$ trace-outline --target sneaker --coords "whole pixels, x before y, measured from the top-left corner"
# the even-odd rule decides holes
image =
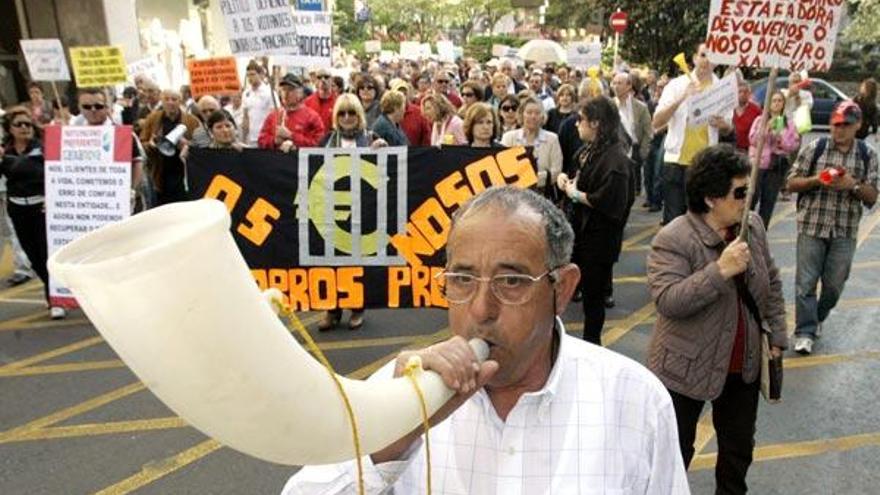
[[[51,307],[49,311],[51,320],[58,320],[66,318],[67,313],[65,309],[61,307]]]
[[[31,280],[32,276],[28,274],[20,272],[16,272],[10,277],[6,280],[7,286],[14,287],[25,283]]]
[[[795,341],[794,351],[802,355],[809,355],[812,353],[813,339],[810,337],[797,337]]]

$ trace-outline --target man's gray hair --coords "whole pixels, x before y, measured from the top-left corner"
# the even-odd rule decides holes
[[[532,190],[509,186],[494,186],[471,198],[452,215],[452,224],[450,230],[450,238],[457,223],[465,217],[479,211],[497,207],[506,213],[512,214],[523,208],[527,208],[531,212],[540,216],[543,225],[547,247],[547,268],[554,269],[570,262],[574,240],[573,230],[562,211],[547,199]]]

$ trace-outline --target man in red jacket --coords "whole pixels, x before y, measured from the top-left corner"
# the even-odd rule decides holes
[[[329,130],[332,126],[332,114],[336,99],[336,95],[332,88],[331,73],[326,69],[322,68],[317,70],[316,77],[315,91],[304,100],[304,105],[318,113],[322,120],[325,130]]]
[[[258,139],[259,148],[272,149],[278,149],[284,152],[288,152],[301,147],[315,147],[324,134],[325,130],[321,118],[314,110],[303,105],[303,84],[300,78],[290,72],[279,82],[279,88],[284,109],[274,111],[266,117]],[[278,126],[281,117],[283,125]]]
[[[406,107],[404,116],[400,123],[400,127],[404,131],[411,146],[430,146],[431,136],[431,126],[421,113],[419,106],[413,103],[411,96],[412,89],[408,83],[401,79],[393,79],[389,84],[389,89],[393,91],[402,91],[406,97]]]

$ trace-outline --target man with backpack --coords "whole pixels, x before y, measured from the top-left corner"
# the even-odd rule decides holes
[[[861,124],[862,114],[858,105],[848,100],[840,103],[832,113],[830,136],[815,140],[802,148],[788,177],[788,187],[791,192],[798,193],[796,280],[796,323],[794,351],[806,355],[811,354],[814,341],[820,334],[822,323],[837,303],[849,274],[857,242],[858,229],[863,207],[872,207],[877,199],[878,160],[876,152],[855,136]],[[817,284],[820,279],[822,283],[821,293],[817,299]]]

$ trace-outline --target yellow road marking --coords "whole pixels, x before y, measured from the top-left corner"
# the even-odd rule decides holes
[[[108,369],[123,368],[127,366],[120,360],[116,359],[114,360],[90,361],[84,362],[53,365],[37,366],[31,366],[23,368],[5,370],[0,368],[0,378],[42,375],[49,374],[54,374]]]
[[[615,343],[632,329],[645,321],[654,314],[654,303],[650,302],[638,310],[622,320],[618,325],[604,332],[601,339],[604,346],[609,347]]]
[[[167,458],[144,465],[140,472],[113,485],[96,492],[95,495],[117,495],[130,493],[200,459],[214,452],[223,446],[215,440],[211,439],[202,442],[189,449]]]
[[[26,324],[38,319],[47,317],[47,312],[45,309],[41,309],[0,323],[0,332],[5,331],[9,331],[20,330],[24,328]]]
[[[15,297],[21,294],[39,289],[42,294],[42,282],[37,279],[34,279],[30,281],[15,287],[13,287],[0,291],[0,302],[8,298]]]
[[[860,226],[859,233],[857,240],[857,247],[861,247],[862,244],[866,241],[868,237],[877,226],[880,222],[880,210],[876,210],[865,222],[866,225]]]
[[[19,369],[60,356],[74,352],[104,342],[100,336],[95,336],[49,351],[27,358],[16,361],[0,367],[0,372],[16,369]]]
[[[712,415],[711,408],[702,414],[697,424],[694,444],[695,454],[699,454],[713,438],[715,434]],[[693,462],[688,470],[693,470]]]
[[[35,420],[21,426],[0,433],[0,444],[15,441],[19,435],[43,428],[79,415],[140,391],[146,387],[140,382],[135,382],[80,403]]]
[[[790,215],[796,211],[796,201],[792,201],[782,209],[777,211],[775,215],[772,216],[769,226],[767,228],[768,231],[776,225],[781,222],[786,220]]]
[[[880,432],[876,432],[835,438],[757,446],[754,451],[754,462],[777,460],[819,455],[829,452],[838,452],[852,450],[865,447],[880,446]],[[717,453],[708,453],[695,456],[690,467],[691,471],[710,469],[714,467],[717,459]]]
[[[64,426],[47,427],[23,432],[9,442],[17,442],[43,440],[125,433],[182,428],[190,426],[180,417],[165,417],[139,420],[119,421],[94,424],[83,424]]]
[[[7,298],[0,300],[0,302],[5,303],[17,304],[21,304],[40,305],[45,306],[46,303],[44,299],[35,299],[13,298]]]
[[[637,244],[646,238],[653,236],[660,228],[659,224],[654,224],[636,233],[623,241],[622,245],[622,249],[625,250]]]

